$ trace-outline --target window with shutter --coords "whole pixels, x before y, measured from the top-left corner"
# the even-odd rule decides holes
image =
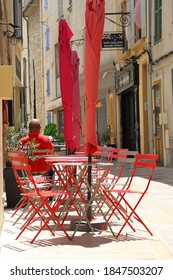
[[[46,89],[47,92],[47,96],[51,95],[50,94],[50,69],[48,69],[46,73],[46,78],[47,86],[46,84],[47,88],[46,87],[47,91]]]
[[[2,20],[2,14],[3,16],[2,9],[2,5],[0,1],[0,20]]]
[[[47,112],[47,124],[50,124],[51,122],[51,112]]]
[[[20,0],[13,0],[13,10],[14,20],[14,24],[17,25],[22,28],[22,1]],[[22,30],[23,29],[16,29],[15,32],[15,36],[20,39],[21,39],[22,33],[21,34]]]
[[[154,21],[155,21],[154,24],[155,29],[154,38],[154,42],[155,44],[159,42],[161,40],[162,36],[162,0],[155,0],[154,11],[155,18]]]
[[[47,26],[45,32],[46,46],[46,51],[49,50],[50,46],[49,37],[49,29]]]
[[[44,9],[47,10],[48,10],[48,0],[44,0]]]
[[[58,18],[62,16],[63,16],[63,0],[59,0],[58,3]]]

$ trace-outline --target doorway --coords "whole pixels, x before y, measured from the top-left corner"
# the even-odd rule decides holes
[[[138,96],[137,89],[133,87],[133,88],[125,92],[121,95],[121,114],[122,134],[122,146],[123,148],[127,148],[132,151],[136,151],[136,150],[140,151],[139,130],[139,121]]]

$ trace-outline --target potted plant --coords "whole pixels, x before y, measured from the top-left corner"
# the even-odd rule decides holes
[[[104,145],[108,146],[116,148],[114,147],[116,147],[115,143],[111,143],[110,130],[111,129],[107,128],[103,130],[102,129],[101,133],[98,133],[98,141],[100,146],[106,146]]]
[[[58,136],[58,128],[56,124],[54,123],[50,123],[46,125],[43,131],[43,133],[44,135],[49,136],[54,146],[54,148],[55,152],[59,152],[61,149],[64,150],[65,150],[64,140],[64,136],[63,134],[59,134]]]
[[[21,195],[20,190],[16,181],[12,166],[10,161],[8,152],[11,150],[20,150],[22,149],[25,153],[26,156],[30,159],[34,159],[34,152],[38,145],[33,141],[29,142],[23,148],[20,143],[20,139],[27,135],[28,133],[27,129],[24,126],[24,124],[19,125],[21,126],[16,127],[12,127],[8,125],[5,128],[5,163],[6,163],[3,171],[4,183],[5,190],[6,194],[7,208],[14,208],[20,200],[21,199]]]
[[[105,129],[98,133],[98,137],[99,145],[103,146],[109,144],[110,142],[110,132],[108,128],[106,129]]]
[[[43,131],[43,134],[50,137],[53,143],[54,142],[55,142],[59,144],[59,145],[63,145],[64,143],[64,136],[63,134],[59,134],[58,136],[58,128],[56,124],[54,123],[50,123],[46,125]]]

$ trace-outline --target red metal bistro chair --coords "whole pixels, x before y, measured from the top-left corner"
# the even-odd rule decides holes
[[[21,235],[28,227],[36,221],[38,226],[38,231],[34,237],[31,241],[32,244],[44,228],[47,228],[51,232],[53,236],[55,235],[50,225],[50,222],[53,221],[65,234],[68,239],[71,240],[71,238],[66,231],[62,223],[61,217],[60,213],[56,213],[63,204],[68,196],[67,192],[63,190],[55,190],[55,188],[51,189],[52,188],[52,184],[48,182],[45,183],[37,182],[31,172],[31,167],[30,167],[28,158],[23,155],[18,156],[11,156],[10,158],[15,175],[22,194],[30,205],[28,212],[27,219],[25,220],[21,230],[16,239],[18,239]],[[52,197],[56,198],[52,202]]]
[[[17,218],[13,224],[14,225],[17,223],[26,211],[28,211],[29,206],[27,198],[22,195],[20,200],[17,204],[13,213],[11,217],[13,217],[17,214],[19,210],[21,210],[23,211],[20,211],[20,215]],[[42,184],[43,188],[45,188],[45,186],[43,186],[43,184],[52,183],[53,185],[54,181],[47,176],[43,175],[35,176],[34,174],[34,179],[37,184],[40,183]],[[25,156],[25,154],[23,150],[11,150],[7,153],[9,153],[9,157],[12,164],[13,158],[14,157],[18,156],[20,157]],[[39,157],[41,152],[41,155],[48,153],[48,150],[39,150],[37,156],[39,155]]]
[[[118,233],[116,234],[111,230],[114,236],[114,237],[118,238],[121,233],[127,224],[135,232],[136,230],[133,221],[137,221],[148,231],[151,236],[152,233],[137,212],[137,209],[142,200],[147,192],[156,166],[156,162],[158,158],[158,155],[152,154],[136,154],[136,159],[134,163],[134,167],[129,181],[125,188],[116,188],[116,186],[113,188],[107,188],[103,185],[100,189],[102,193],[102,197],[104,197],[104,202],[108,205],[109,209],[104,217],[106,221],[101,230],[105,229],[108,224],[110,229],[110,222],[114,215],[119,216],[122,221],[122,224]],[[145,171],[145,180],[143,184],[139,185],[135,182],[134,178],[141,175],[141,171]],[[139,175],[138,174],[139,169],[140,171]],[[119,219],[118,222],[119,224]]]

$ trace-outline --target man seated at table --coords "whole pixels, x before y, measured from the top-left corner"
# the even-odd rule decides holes
[[[35,143],[38,144],[36,150],[48,150],[48,153],[46,154],[54,154],[54,148],[52,143],[48,136],[42,135],[40,132],[41,128],[40,121],[37,119],[32,119],[29,123],[29,134],[20,140],[20,141],[23,147],[25,145],[29,142],[33,140],[35,140]],[[45,154],[44,152],[40,154],[40,153],[39,152],[34,154],[38,156],[38,158],[39,159],[33,160],[35,161],[30,161],[30,163],[33,175],[37,175],[41,174],[53,177],[53,172],[48,163],[46,162],[44,157],[39,157],[40,156]]]

